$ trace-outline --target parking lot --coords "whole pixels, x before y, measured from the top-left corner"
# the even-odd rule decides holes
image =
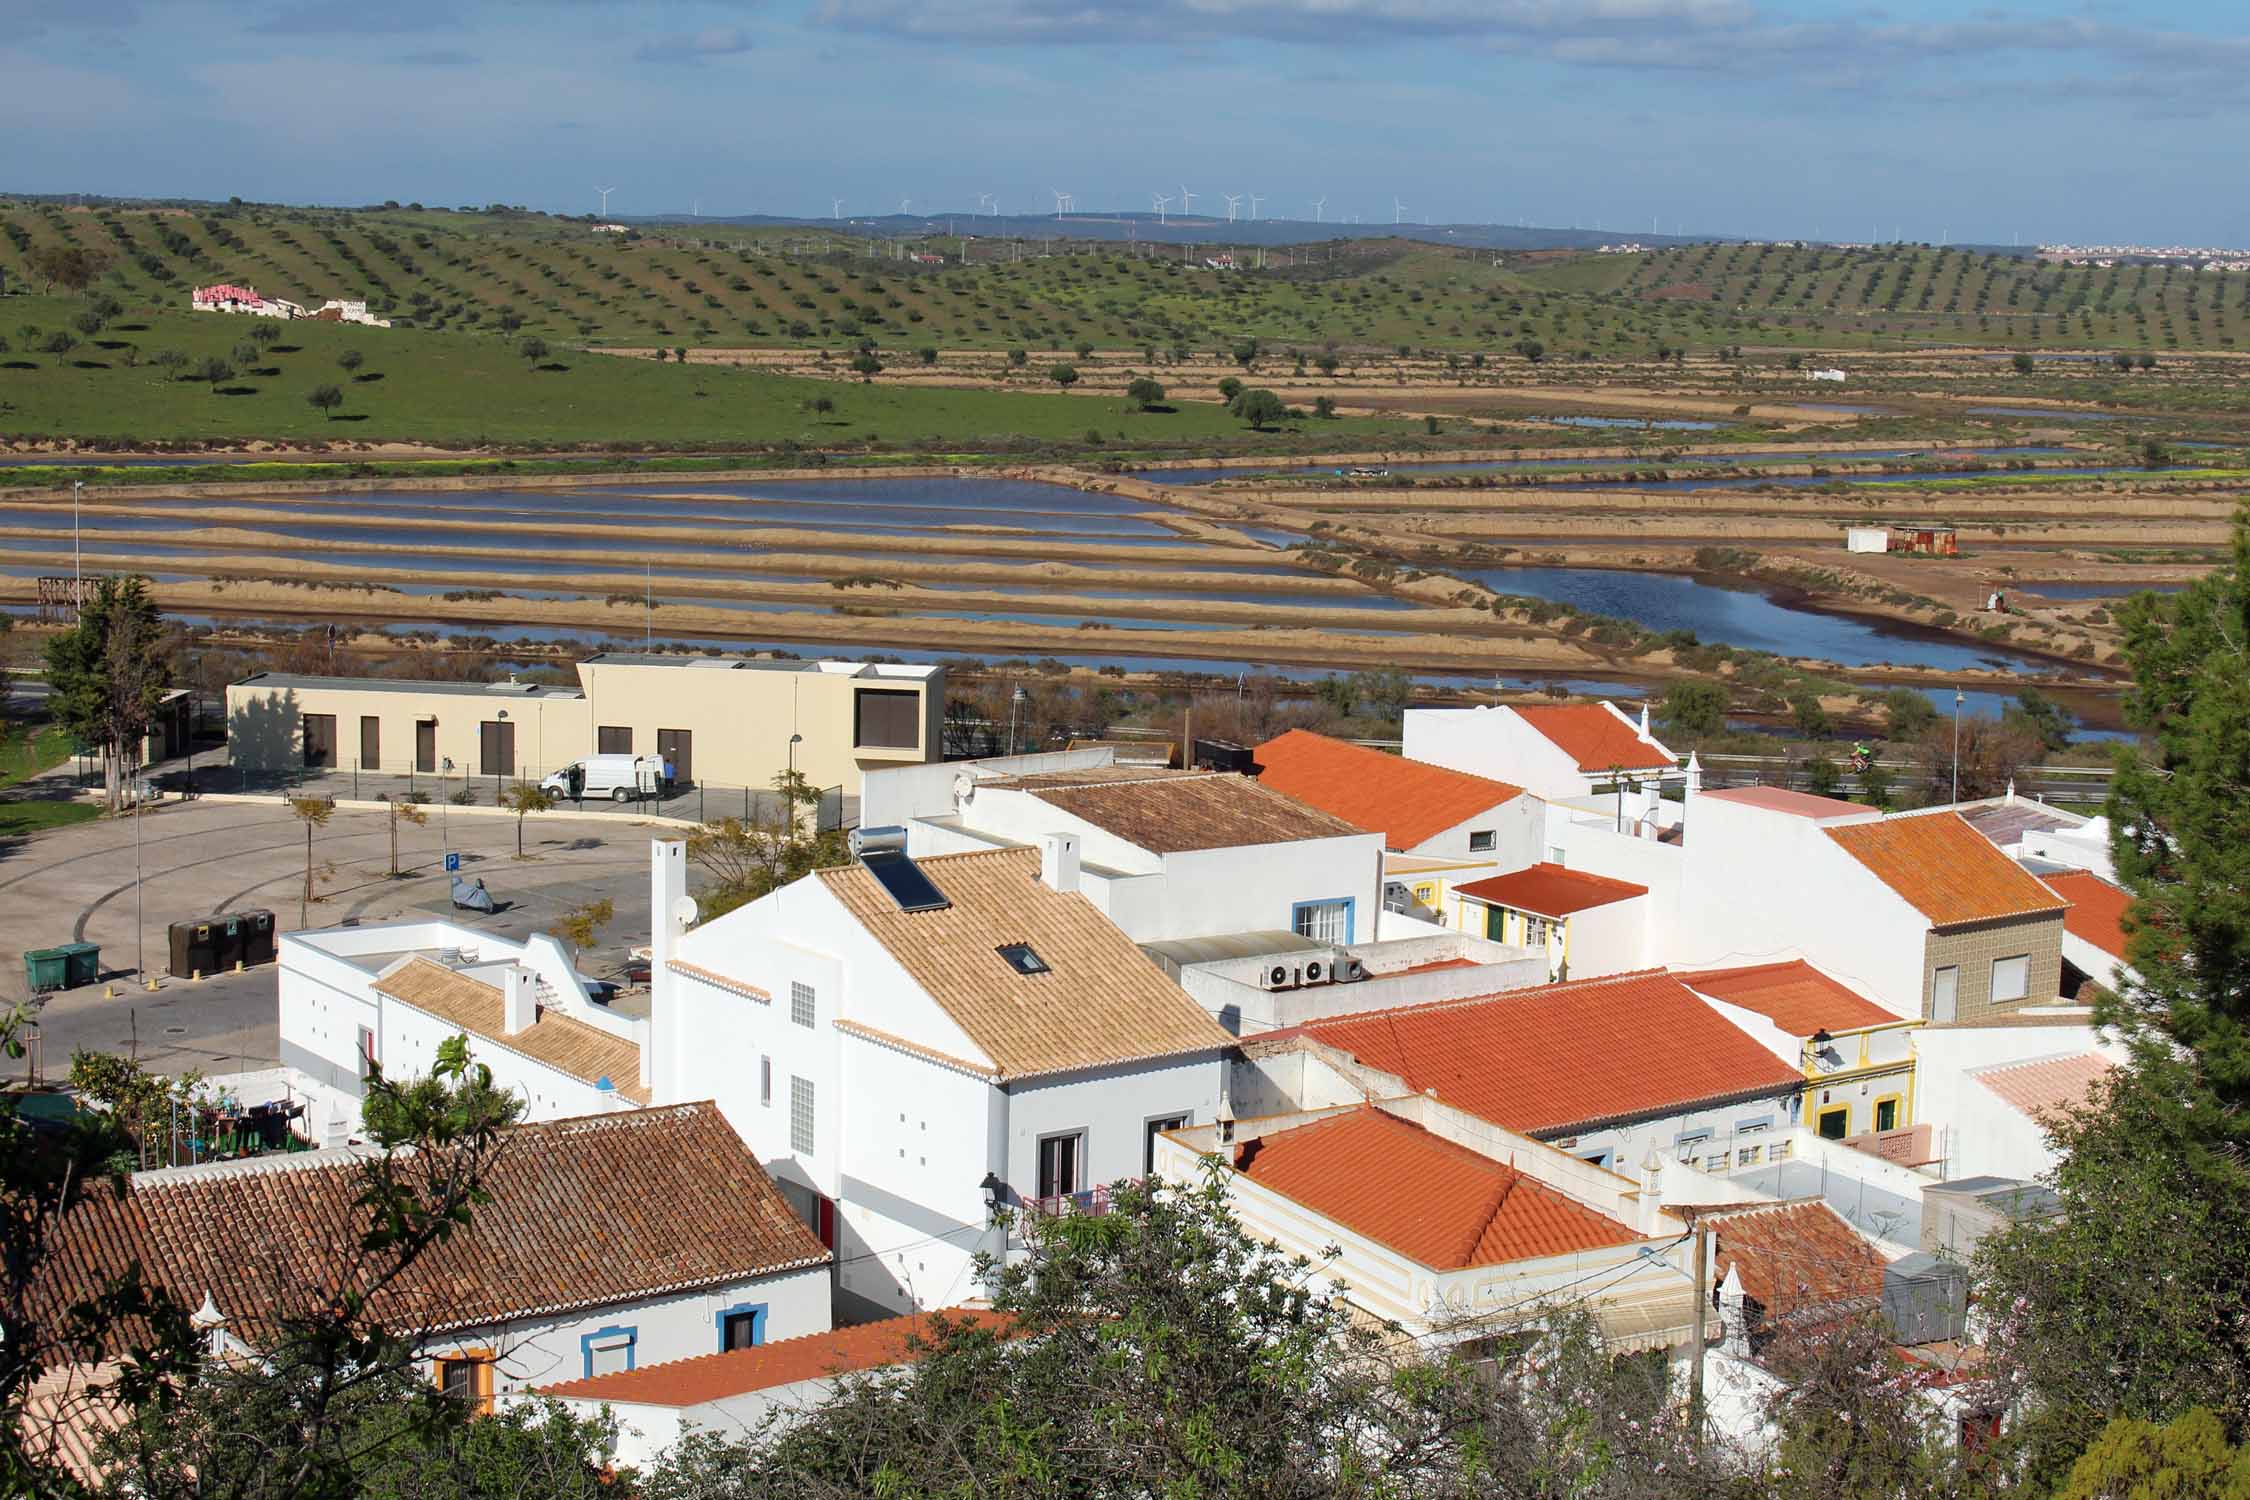
[[[0,850],[0,1005],[28,998],[20,951],[81,940],[100,944],[103,982],[39,999],[37,1052],[9,1071],[38,1067],[50,1079],[66,1074],[72,1048],[133,1052],[160,1071],[232,1072],[277,1062],[276,971],[272,966],[195,981],[164,978],[169,923],[221,913],[270,908],[280,933],[299,929],[305,866],[305,827],[278,798],[271,802],[178,801],[149,808],[136,830],[131,816],[57,829]],[[452,915],[471,927],[519,940],[579,906],[607,897],[617,912],[580,964],[593,977],[613,976],[648,933],[648,840],[663,828],[618,817],[533,817],[523,824],[524,859],[516,859],[517,820],[492,813],[468,814],[441,806],[429,807],[426,826],[399,826],[400,879],[390,878],[388,814],[340,809],[312,835],[317,898],[305,910],[304,927]],[[501,909],[489,916],[453,911],[443,855],[458,852],[464,876],[483,879]],[[160,979],[156,993],[145,991],[133,972],[142,964]]]

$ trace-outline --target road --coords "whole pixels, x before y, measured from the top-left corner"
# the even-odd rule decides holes
[[[273,966],[196,981],[163,978],[152,995],[133,976],[139,952],[160,977],[166,961],[166,929],[172,921],[264,908],[274,911],[278,931],[297,930],[306,859],[304,826],[278,798],[270,803],[179,802],[149,809],[137,834],[130,817],[57,829],[0,850],[0,1005],[27,999],[21,950],[83,940],[99,943],[105,984],[45,997],[38,1005],[39,1055],[25,1060],[51,1078],[65,1074],[72,1048],[131,1051],[160,1071],[231,1072],[278,1062],[277,979]],[[339,810],[313,837],[317,898],[307,909],[308,927],[456,915],[468,925],[519,941],[577,906],[607,897],[617,913],[581,966],[597,978],[611,976],[648,933],[648,837],[656,829],[620,819],[534,818],[524,825],[525,859],[516,859],[513,817],[461,815],[443,819],[433,807],[427,826],[400,828],[401,880],[389,878],[387,814]],[[441,839],[506,907],[491,917],[452,913]]]

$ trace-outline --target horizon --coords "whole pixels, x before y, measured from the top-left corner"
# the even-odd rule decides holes
[[[1747,0],[1601,0],[1575,11],[1530,0],[1495,8],[1457,0],[1166,0],[1134,8],[1095,0],[1066,12],[1050,0],[822,0],[809,6],[682,0],[632,7],[596,0],[532,7],[506,0],[405,0],[376,10],[339,0],[98,0],[71,10],[0,0],[12,86],[0,108],[24,193],[360,206],[381,202],[508,203],[557,214],[609,216],[835,218],[970,218],[991,194],[1008,216],[1049,217],[1057,191],[1075,197],[1081,216],[1181,211],[1225,225],[1227,194],[1259,220],[1380,228],[1402,210],[1407,225],[1572,228],[1604,235],[1971,244],[2124,243],[2218,246],[2250,243],[2250,211],[2208,185],[2228,181],[2230,126],[2250,103],[2250,28],[2208,0],[2179,0],[2152,19],[1986,12],[1964,22],[1935,0],[1909,0],[1878,16],[1834,4],[1766,5]]]

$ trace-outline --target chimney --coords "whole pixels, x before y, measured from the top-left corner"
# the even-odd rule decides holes
[[[1722,1352],[1733,1357],[1747,1359],[1751,1353],[1746,1322],[1746,1296],[1736,1265],[1730,1264],[1726,1276],[1717,1290],[1717,1298],[1722,1324]]]
[[[1640,708],[1638,731],[1639,738],[1647,742],[1651,737],[1649,709],[1645,699]]]
[[[1643,815],[1648,827],[1647,837],[1655,838],[1661,828],[1660,817],[1662,800],[1661,783],[1655,779],[1643,783]]]
[[[1041,835],[1041,881],[1059,893],[1073,893],[1079,889],[1081,864],[1080,844],[1076,834],[1051,832]]]
[[[2004,805],[2009,806],[2014,806],[2016,802],[2016,786],[2012,775],[2007,782]]]
[[[1697,754],[1692,749],[1686,769],[1686,792],[1691,793],[1700,792],[1702,788],[1702,768]]]
[[[530,1028],[539,1016],[536,990],[537,976],[531,969],[519,963],[510,966],[505,972],[503,1034],[513,1036]]]
[[[673,988],[669,967],[680,939],[693,919],[693,903],[686,893],[686,844],[679,839],[656,839],[651,843],[650,928],[651,977],[649,1030],[642,1049],[644,1082],[657,1103],[673,1102],[678,1079]]]

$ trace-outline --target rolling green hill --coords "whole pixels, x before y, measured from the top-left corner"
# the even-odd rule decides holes
[[[1658,348],[1749,346],[1844,349],[1939,342],[2191,352],[2232,348],[2250,311],[2250,277],[2150,268],[2053,268],[2017,258],[1907,246],[1849,250],[1703,244],[1627,255],[1540,251],[1496,257],[1398,240],[1288,249],[1236,252],[1245,270],[1214,271],[1168,247],[937,239],[913,244],[728,226],[618,236],[550,216],[395,209],[309,210],[247,206],[83,209],[0,203],[0,270],[12,288],[39,287],[41,253],[80,248],[100,267],[92,288],[136,310],[185,307],[191,286],[226,279],[313,306],[328,297],[360,297],[416,332],[538,336],[553,342],[634,347],[847,347],[868,340],[885,349],[1227,349],[1246,337],[1299,350],[1505,352],[1536,342],[1550,358],[1643,359]]]

